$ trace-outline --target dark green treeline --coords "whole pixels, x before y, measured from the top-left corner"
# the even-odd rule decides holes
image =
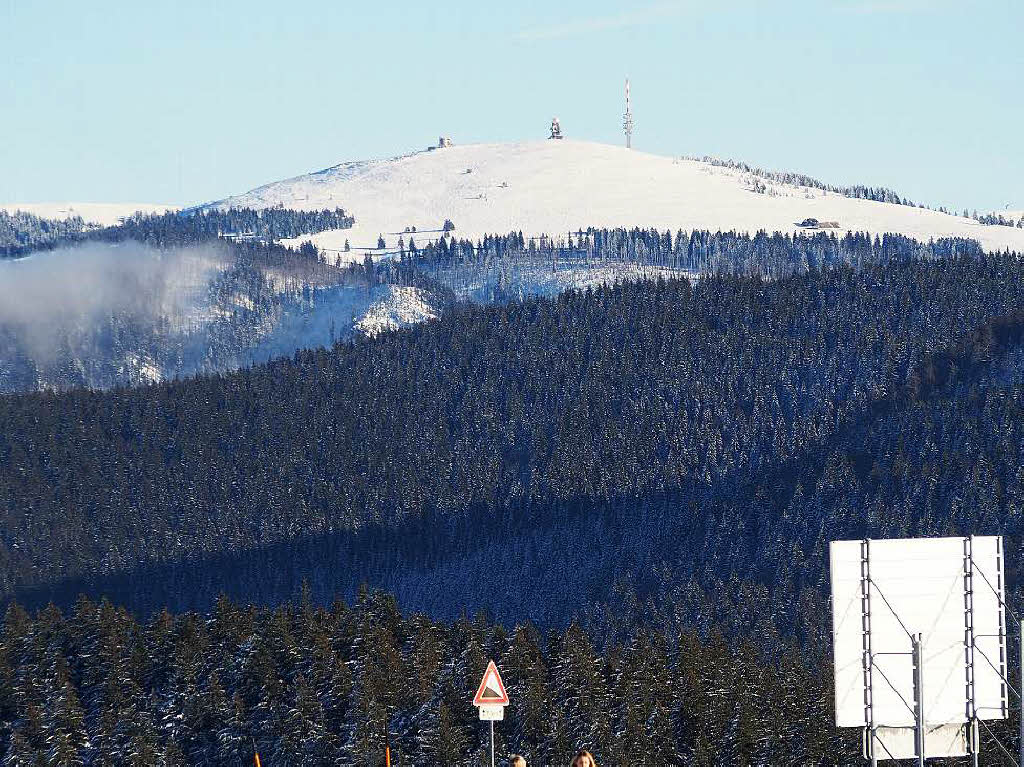
[[[144,623],[122,609],[81,599],[67,615],[52,606],[32,616],[16,605],[7,610],[0,642],[0,721],[5,765],[250,765],[255,742],[266,766],[327,764],[382,765],[385,721],[390,729],[394,765],[480,764],[486,753],[486,725],[478,721],[470,700],[489,658],[498,661],[512,699],[504,721],[497,726],[500,755],[515,750],[529,755],[531,765],[564,765],[578,746],[592,749],[602,765],[847,764],[856,758],[857,742],[832,727],[830,677],[825,656],[788,647],[768,658],[748,642],[730,646],[716,630],[703,637],[687,632],[670,642],[659,632],[638,629],[629,641],[600,650],[576,623],[563,632],[540,633],[530,623],[507,629],[482,617],[438,624],[421,615],[403,616],[390,595],[362,592],[352,607],[338,601],[329,610],[312,605],[307,596],[294,605],[272,610],[242,607],[221,598],[211,615],[159,613]]]

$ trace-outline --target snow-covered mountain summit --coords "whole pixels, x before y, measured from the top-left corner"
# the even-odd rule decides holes
[[[347,239],[353,249],[341,258],[357,259],[376,248],[380,234],[390,249],[415,226],[417,244],[436,238],[447,218],[457,226],[456,236],[474,239],[485,234],[523,230],[524,235],[557,234],[588,227],[655,227],[662,230],[691,229],[794,232],[806,218],[838,223],[837,231],[896,232],[924,240],[941,237],[971,237],[988,250],[1015,249],[1024,252],[1024,229],[983,225],[971,219],[916,207],[851,198],[814,188],[768,181],[759,193],[759,179],[744,171],[695,160],[660,156],[591,141],[539,141],[451,146],[388,159],[346,162],[324,170],[273,183],[209,204],[213,206],[285,207],[311,209],[342,207],[356,217],[353,229],[328,231],[309,237],[321,248],[341,251]]]

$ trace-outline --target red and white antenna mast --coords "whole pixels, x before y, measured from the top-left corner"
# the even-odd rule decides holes
[[[626,109],[623,120],[623,127],[625,135],[626,149],[631,148],[631,140],[633,125],[633,121],[631,109],[630,90],[630,84],[628,76],[625,81],[625,97]]]

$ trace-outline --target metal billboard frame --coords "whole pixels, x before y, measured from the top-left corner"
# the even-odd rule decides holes
[[[1005,602],[1002,536],[965,537],[843,541],[833,541],[830,547],[832,591],[836,724],[841,727],[862,726],[864,756],[874,767],[880,759],[915,758],[920,766],[927,757],[971,756],[973,765],[978,765],[979,727],[984,727],[1000,749],[1020,767],[1024,764],[1024,713],[1021,718],[1021,751],[1018,762],[992,732],[985,720],[1004,719],[1009,715],[1008,693],[1022,697],[1007,681],[1007,611],[1020,629],[1021,622]],[[1019,650],[1024,664],[1024,633],[1021,629]],[[872,572],[873,559],[877,561],[879,573]]]

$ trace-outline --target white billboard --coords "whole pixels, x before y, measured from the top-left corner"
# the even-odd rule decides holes
[[[926,747],[929,757],[962,754],[966,748],[962,725],[973,719],[999,719],[1007,716],[1006,664],[1002,548],[1000,537],[990,537],[836,541],[830,547],[832,591],[836,726],[872,728],[883,747],[877,758],[914,756],[912,732],[917,723],[912,635],[921,634],[922,648],[921,675]]]

